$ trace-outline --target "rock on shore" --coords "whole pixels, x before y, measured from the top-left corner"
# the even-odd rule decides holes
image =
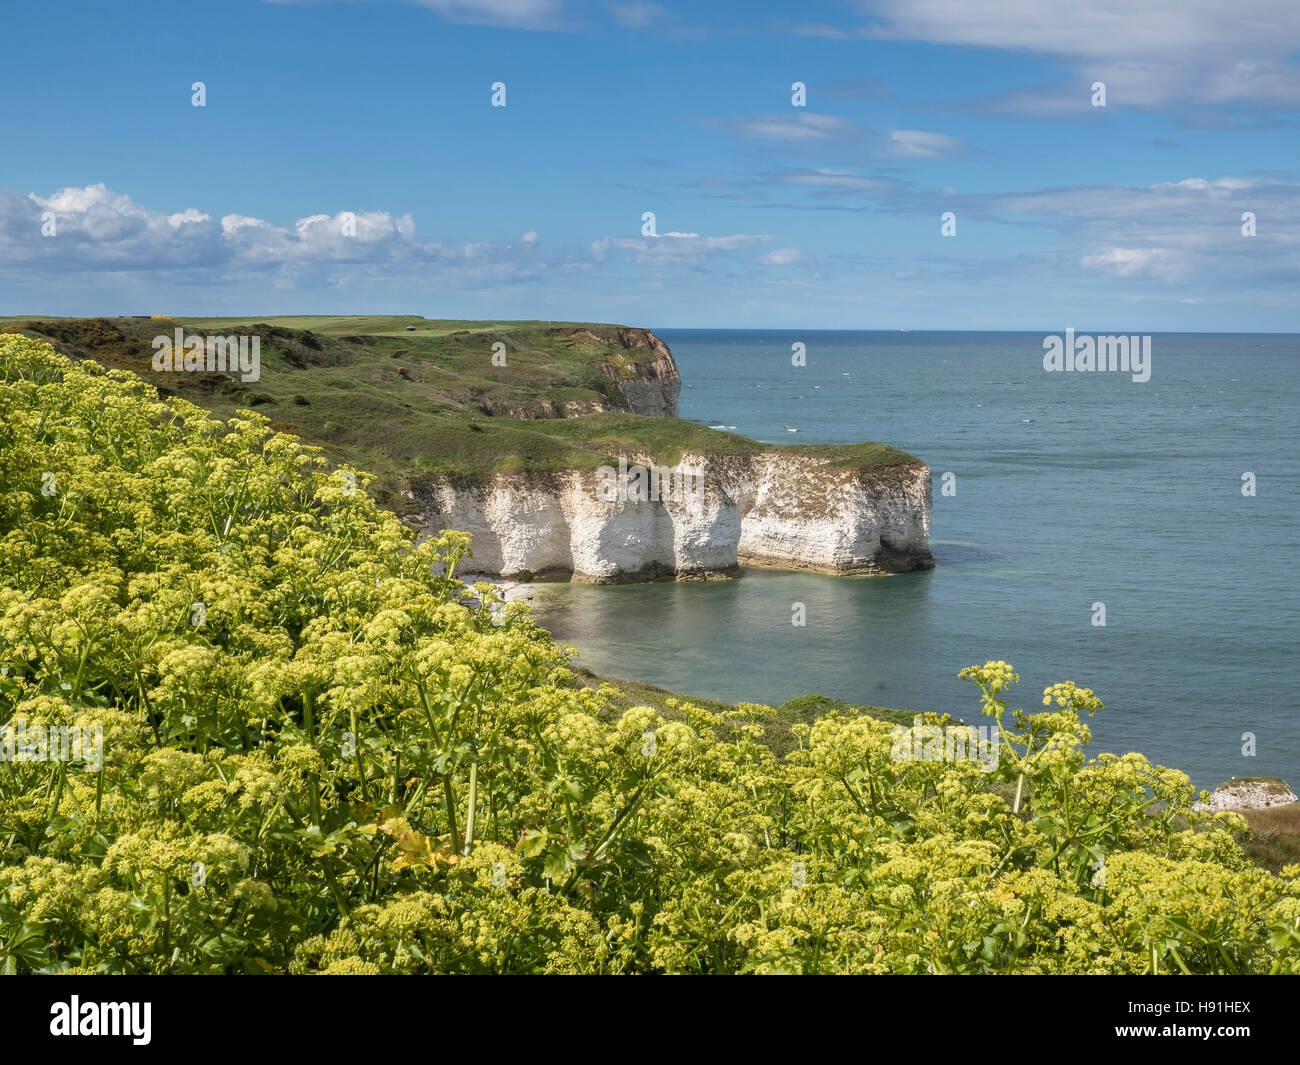
[[[1277,778],[1261,777],[1232,779],[1217,788],[1211,794],[1209,803],[1194,804],[1193,810],[1215,812],[1234,810],[1249,810],[1288,805],[1299,801],[1294,791],[1283,781]]]

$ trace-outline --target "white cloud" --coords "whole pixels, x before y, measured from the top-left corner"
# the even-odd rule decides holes
[[[734,136],[756,141],[835,142],[866,144],[874,154],[913,159],[935,159],[971,152],[972,148],[957,138],[946,134],[899,128],[885,134],[839,116],[798,111],[787,114],[780,113],[754,116],[710,117],[700,120],[706,125],[724,130]],[[825,170],[815,172],[829,177],[837,172]],[[805,183],[815,183],[815,178]]]
[[[0,200],[0,248],[5,259],[65,262],[72,258],[122,269],[134,269],[145,263],[161,266],[183,263],[209,264],[221,259],[223,242],[220,227],[210,216],[192,208],[168,215],[141,207],[128,196],[112,192],[102,183],[81,188],[64,188],[47,197],[7,192]],[[53,214],[55,236],[45,238],[41,233],[42,214]]]
[[[1235,191],[1249,189],[1254,184],[1250,179],[1230,178],[1220,178],[1212,181],[1198,178],[1192,178],[1170,183],[1160,183],[1150,186],[1153,190],[1184,189],[1209,192],[1213,194],[1225,195]]]
[[[617,22],[626,27],[636,29],[646,28],[656,21],[663,18],[667,13],[661,5],[651,2],[611,2],[606,5]]]
[[[109,190],[102,183],[81,188],[66,188],[45,196],[0,189],[0,260],[29,270],[43,265],[53,270],[110,271],[242,271],[278,268],[285,277],[320,277],[351,264],[380,270],[399,264],[443,261],[455,254],[441,244],[417,241],[413,217],[381,211],[362,211],[307,215],[286,226],[236,212],[217,220],[193,206],[168,215],[139,205],[130,196]],[[42,213],[54,215],[54,236],[42,236]],[[497,245],[488,244],[490,260],[498,260]],[[524,251],[535,244],[524,239]]]
[[[1160,276],[1169,276],[1174,257],[1168,248],[1128,248],[1110,247],[1083,258],[1080,263],[1086,268],[1103,270],[1121,277],[1129,277],[1137,274],[1148,273]]]
[[[561,6],[554,0],[413,0],[417,5],[431,10],[452,22],[526,29],[548,29],[557,27],[561,20]]]
[[[1144,0],[1140,5],[1127,0],[879,0],[858,0],[857,7],[869,21],[846,32],[823,26],[803,27],[801,32],[1024,51],[1058,57],[1081,78],[1075,101],[1081,111],[1088,102],[1087,86],[1096,79],[1107,83],[1108,105],[1159,107],[1191,103],[1228,104],[1252,101],[1283,105],[1300,102],[1300,83],[1293,57],[1300,46],[1300,23],[1294,0]],[[1018,93],[1007,101],[1015,110],[1033,109],[1034,93]],[[1041,94],[1044,109],[1051,112],[1064,102],[1058,91]]]
[[[211,222],[210,216],[190,207],[184,211],[167,216],[168,224],[175,227],[187,224],[194,224]]]
[[[562,0],[404,0],[434,12],[448,22],[464,24],[496,26],[506,28],[537,30],[559,29],[566,26]],[[261,0],[265,3],[286,6],[314,6],[332,3],[364,3],[370,0]],[[628,6],[657,6],[652,4],[643,5],[632,4]]]
[[[238,214],[231,214],[223,217],[221,221],[223,233],[229,236],[244,228],[258,228],[267,229],[271,228],[269,223],[263,220]]]
[[[813,23],[798,23],[791,29],[796,35],[822,37],[832,39],[847,39],[858,36],[866,36],[865,32],[859,31],[847,31],[827,23],[817,22]]]
[[[285,225],[239,213],[229,213],[218,221],[193,206],[171,214],[151,210],[101,184],[38,196],[0,189],[0,275],[26,284],[41,276],[65,279],[72,275],[134,273],[149,275],[153,285],[260,286],[266,289],[342,288],[393,279],[424,287],[467,288],[532,281],[585,271],[617,254],[619,265],[693,267],[713,257],[739,252],[771,240],[770,235],[737,233],[713,236],[674,230],[650,238],[608,236],[592,242],[589,253],[564,248],[545,253],[535,230],[512,240],[447,243],[416,239],[414,218],[382,211],[315,213]],[[42,211],[55,214],[56,234],[42,237]]]
[[[724,129],[734,135],[752,140],[818,141],[858,139],[870,133],[852,121],[836,116],[799,111],[789,114],[774,114],[746,117],[704,119],[706,124]]]
[[[968,146],[958,139],[949,135],[915,130],[896,129],[891,132],[890,139],[893,153],[903,157],[933,159],[956,155],[968,150]]]
[[[779,179],[784,184],[815,187],[831,191],[849,192],[865,194],[873,194],[881,192],[892,187],[892,183],[884,180],[856,175],[845,171],[821,168],[781,175]]]
[[[799,261],[802,257],[800,250],[794,247],[781,247],[758,257],[755,261],[764,265],[788,265]]]
[[[774,239],[770,234],[734,234],[719,236],[704,236],[698,233],[669,232],[650,237],[628,237],[606,236],[592,243],[592,252],[597,261],[605,261],[615,249],[624,252],[624,261],[636,263],[667,264],[696,264],[716,255],[745,249]]]
[[[886,39],[910,39],[1104,59],[1150,59],[1154,57],[1233,52],[1257,55],[1284,53],[1294,46],[1300,33],[1294,0],[1240,0],[1228,5],[1219,0],[1146,0],[1138,6],[1129,0],[1092,0],[1084,5],[1073,0],[860,0],[857,6],[876,21],[868,35]]]
[[[1215,179],[1192,178],[1143,186],[1110,185],[1060,188],[971,198],[972,203],[1004,213],[1040,216],[1060,228],[1071,229],[1083,224],[1099,228],[1112,235],[1124,232],[1161,236],[1167,246],[1187,246],[1209,232],[1236,236],[1241,210],[1260,210],[1271,216],[1280,230],[1300,220],[1300,188],[1293,180],[1266,185],[1252,179],[1224,177]]]
[[[1072,259],[1085,269],[1124,278],[1267,287],[1300,283],[1300,246],[1289,236],[1300,228],[1300,183],[1293,178],[1257,179],[1227,176],[1211,179],[1195,177],[1143,186],[1102,186],[1044,189],[1036,192],[965,197],[965,209],[1056,230],[1078,249]],[[1257,216],[1257,236],[1242,235],[1242,214],[1249,211]]]

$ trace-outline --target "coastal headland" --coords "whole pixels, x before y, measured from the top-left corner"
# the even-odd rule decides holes
[[[1,328],[49,341],[64,354],[135,372],[165,393],[180,395],[224,418],[251,407],[278,427],[320,447],[332,462],[375,473],[375,497],[430,535],[447,528],[473,534],[473,570],[510,579],[570,579],[599,582],[730,577],[746,564],[874,576],[930,567],[931,473],[922,460],[884,444],[768,445],[677,417],[681,377],[668,346],[649,329],[593,323],[437,321],[411,316],[241,319],[152,316],[90,319],[12,318]],[[260,366],[222,374],[197,357],[188,370],[180,355],[188,343],[231,350],[255,337]],[[157,370],[155,333],[178,353]]]

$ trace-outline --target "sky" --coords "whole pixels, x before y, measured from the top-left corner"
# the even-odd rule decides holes
[[[607,321],[653,327],[1298,332],[1300,325],[1300,7],[1295,0],[823,0],[794,4],[752,0],[380,0],[97,3],[50,0],[4,11],[6,49],[0,79],[0,314],[114,315],[420,314],[429,317]]]

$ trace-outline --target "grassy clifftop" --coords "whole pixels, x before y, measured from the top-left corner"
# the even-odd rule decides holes
[[[673,464],[684,451],[748,454],[773,448],[681,419],[634,415],[619,381],[676,372],[665,346],[649,331],[608,324],[429,320],[413,316],[315,316],[260,319],[218,318],[7,319],[0,329],[47,340],[66,355],[136,372],[166,394],[178,394],[224,418],[250,406],[269,418],[276,427],[323,447],[331,458],[377,474],[376,496],[393,506],[413,481],[433,474],[596,467],[631,451],[654,454],[657,461]],[[152,338],[180,328],[198,334],[260,336],[260,379],[252,383],[219,373],[156,373],[152,368]],[[866,443],[846,446],[786,446],[786,452],[823,455],[839,464],[856,467],[916,463],[915,457],[883,445]]]

